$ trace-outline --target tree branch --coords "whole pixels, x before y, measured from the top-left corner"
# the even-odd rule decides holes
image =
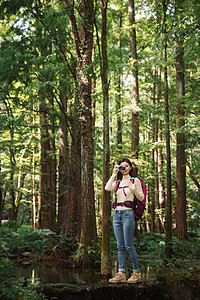
[[[62,0],[66,9],[70,24],[71,29],[74,42],[76,52],[77,56],[77,59],[80,65],[82,65],[82,61],[81,50],[81,43],[79,35],[76,21],[74,13],[74,3],[72,6],[69,2],[69,0]]]

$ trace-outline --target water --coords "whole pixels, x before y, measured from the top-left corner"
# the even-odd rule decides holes
[[[57,284],[73,284],[80,285],[98,283],[102,282],[101,274],[99,269],[89,268],[91,269],[81,268],[80,269],[62,265],[57,265],[56,261],[54,266],[52,261],[51,266],[35,263],[28,264],[28,262],[24,263],[16,264],[15,275],[22,282],[35,285],[48,283]],[[153,260],[140,260],[140,267],[142,275],[142,279],[156,279],[156,271],[158,267],[162,262],[161,260],[151,259]],[[177,291],[173,290],[173,298],[169,299],[179,300],[183,300],[200,299],[200,291],[198,287],[194,289],[188,286],[178,290]],[[126,277],[128,278],[131,273],[131,268],[130,261],[128,260],[127,265]],[[164,294],[162,299],[167,299],[165,296],[172,291],[169,286],[169,292],[164,286],[162,293],[167,293],[166,295]],[[113,275],[115,272],[115,266],[113,266]],[[105,300],[108,298],[104,298]]]
[[[81,270],[73,268],[65,267],[49,266],[45,266],[41,264],[32,263],[31,265],[18,264],[15,271],[15,275],[18,279],[22,278],[26,279],[30,283],[34,284],[41,283],[66,283],[81,284],[97,282],[101,280],[101,273],[93,269]]]
[[[101,276],[100,269],[96,269],[92,268],[89,269],[83,268],[80,269],[67,266],[59,266],[61,265],[50,266],[37,263],[26,264],[16,264],[15,276],[19,279],[22,278],[26,279],[30,283],[34,284],[41,283],[60,283],[83,284],[98,283],[102,280]],[[140,263],[141,271],[143,279],[155,278],[155,261],[150,262],[144,261]],[[127,270],[126,274],[128,278],[131,273],[131,268],[129,263],[127,263]],[[113,275],[115,272],[115,268],[113,268]]]

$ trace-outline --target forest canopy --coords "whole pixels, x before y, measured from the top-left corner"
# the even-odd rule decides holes
[[[114,163],[123,157],[128,157],[133,161],[138,175],[143,178],[148,190],[148,198],[145,213],[138,225],[138,230],[165,233],[170,239],[172,231],[181,239],[187,240],[188,233],[192,232],[198,235],[200,222],[200,179],[199,175],[200,163],[199,156],[200,126],[200,3],[194,1],[149,0],[85,1],[50,1],[2,0],[0,4],[0,121],[1,125],[0,144],[0,196],[1,220],[13,220],[40,228],[47,228],[55,232],[78,237],[85,246],[96,240],[100,231],[107,235],[104,221],[110,219],[112,198],[109,193],[104,191],[105,184],[111,174]]]

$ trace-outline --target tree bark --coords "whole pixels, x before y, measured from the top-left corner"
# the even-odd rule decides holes
[[[132,105],[132,128],[131,149],[131,154],[132,158],[136,159],[138,158],[139,144],[139,129],[138,108],[139,94],[138,73],[138,68],[137,51],[136,30],[135,25],[136,27],[135,16],[135,11],[134,0],[129,0],[129,16],[130,36],[130,40],[131,62],[131,89],[132,101],[131,99]]]
[[[68,133],[66,121],[67,107],[67,100],[66,91],[61,91],[60,99],[61,103],[62,111],[60,111],[59,130],[59,180],[58,203],[57,226],[57,233],[64,232],[65,232],[68,221],[69,206],[68,199],[68,193],[69,189],[68,185],[69,165],[69,156],[68,137]]]
[[[122,68],[118,67],[117,72],[117,84],[116,91],[117,89],[116,102],[116,107],[117,125],[117,133],[116,131],[117,139],[117,143],[116,148],[118,153],[121,153],[122,151],[122,129],[121,110],[121,69]],[[119,31],[118,48],[120,52],[120,59],[121,57],[121,37],[122,19],[122,11],[120,11],[119,14],[119,24],[118,22]]]
[[[78,91],[76,87],[75,92],[75,101],[74,110],[72,118],[72,133],[71,154],[71,176],[72,183],[71,196],[74,197],[74,201],[73,220],[77,226],[78,227],[74,228],[74,232],[76,232],[77,237],[81,238],[80,237],[81,233],[81,220],[82,200],[80,196],[81,194],[81,128],[79,111],[78,106],[79,108],[78,102],[79,98],[78,97]]]
[[[14,125],[12,121],[11,121],[9,125],[10,142],[9,149],[10,171],[10,178],[9,201],[10,203],[9,214],[8,218],[12,220],[16,220],[16,216],[17,217],[15,212],[16,210],[15,200],[14,181],[14,172],[16,165],[15,157],[14,152],[15,154],[14,143]],[[12,120],[14,120],[14,118],[11,107],[9,101],[5,101],[4,104],[5,102],[7,117],[10,118]]]
[[[158,125],[158,131],[157,138],[158,142],[157,155],[157,162],[158,184],[158,199],[159,219],[161,224],[163,231],[167,231],[165,229],[165,220],[166,220],[164,208],[165,208],[165,194],[164,177],[163,166],[164,162],[163,153],[163,139],[162,126],[163,128],[162,120],[158,114],[157,127]],[[157,107],[161,107],[162,105],[162,99],[161,101],[162,94],[162,66],[159,66],[157,72],[157,104],[156,102]],[[161,28],[162,24],[162,16],[163,12],[162,3],[160,0],[156,0],[155,5],[156,3],[156,21],[160,26]],[[161,50],[160,57],[161,62],[163,59],[163,53]],[[156,37],[159,38],[159,35]]]
[[[154,114],[151,119],[152,129],[152,144],[153,146],[151,150],[151,164],[152,168],[151,173],[152,171],[151,188],[151,232],[155,232],[155,216],[156,198],[156,194],[155,190],[156,186],[155,169],[155,150],[154,148],[156,136],[156,127],[155,129],[156,122]],[[155,108],[155,90],[156,92],[155,85],[155,74],[154,74],[153,93],[153,104]]]
[[[0,227],[1,225],[2,219],[2,215],[4,207],[5,199],[7,191],[7,187],[6,186],[3,190],[2,187],[0,187]],[[0,162],[0,173],[1,171],[1,160]]]
[[[176,204],[176,236],[180,239],[187,240],[187,234],[186,211],[186,164],[185,141],[185,135],[183,131],[185,124],[185,109],[184,98],[185,94],[184,63],[184,54],[183,41],[177,36],[176,43],[176,49],[177,53],[176,60],[176,92],[177,96],[176,113],[177,118],[176,119],[177,134],[176,135],[176,187],[177,191]],[[183,4],[183,0],[176,0],[176,8],[177,22],[178,20],[178,14]]]
[[[48,201],[47,182],[47,178],[48,174],[47,169],[48,158],[47,151],[50,151],[50,145],[48,139],[47,127],[46,120],[47,116],[44,112],[40,114],[40,123],[41,129],[40,134],[41,132],[40,139],[40,151],[41,149],[40,156],[40,172],[39,189],[40,205],[38,208],[38,212],[39,216],[38,221],[38,226],[42,228],[48,228],[49,226],[48,221],[48,217],[50,209],[50,204]]]
[[[38,226],[42,228],[47,228],[51,230],[55,230],[56,214],[56,167],[55,146],[54,121],[49,121],[54,119],[54,117],[47,114],[47,107],[53,112],[53,104],[52,99],[47,101],[42,95],[40,98],[40,125],[41,129],[40,136],[40,170],[39,193],[40,198]]]
[[[101,13],[102,17],[102,31],[101,44],[102,56],[101,77],[103,92],[103,167],[102,190],[102,241],[101,264],[101,274],[104,276],[111,276],[111,268],[110,245],[110,217],[111,213],[110,194],[104,189],[105,185],[109,178],[109,166],[110,158],[109,135],[109,101],[108,86],[109,88],[108,81],[108,70],[107,47],[107,1],[100,0]]]
[[[169,109],[168,88],[168,83],[167,62],[167,51],[166,30],[166,18],[167,4],[167,0],[163,0],[163,10],[164,18],[163,22],[165,38],[164,47],[164,59],[165,63],[164,68],[164,73],[165,95],[165,111],[166,141],[167,165],[167,209],[166,230],[166,238],[165,249],[167,257],[171,257],[172,253],[171,241],[172,237],[172,202],[171,181],[171,159],[170,138],[170,130]]]
[[[92,245],[92,241],[97,241],[96,223],[95,212],[94,192],[93,169],[93,146],[92,123],[91,98],[91,75],[88,68],[91,64],[92,60],[93,38],[94,7],[93,0],[89,0],[86,2],[82,2],[79,8],[79,13],[82,18],[82,22],[78,27],[74,12],[74,6],[67,0],[63,0],[70,23],[76,54],[77,61],[79,89],[79,104],[81,124],[81,242],[85,248]]]
[[[3,199],[2,190],[0,187],[0,224],[1,226],[2,218],[3,204]],[[1,172],[1,168],[0,170]]]
[[[156,170],[157,174],[156,179],[156,197],[157,219],[157,224],[158,232],[161,233],[165,231],[164,223],[165,219],[163,215],[164,201],[164,193],[163,172],[163,164],[162,143],[162,130],[161,126],[162,126],[161,120],[158,112],[157,111],[156,126],[156,141],[158,146],[155,151],[156,155]],[[155,79],[157,83],[155,88],[157,88],[155,92],[157,101],[155,101],[155,104],[157,108],[159,108],[161,104],[160,102],[161,98],[161,68],[158,68],[155,73],[156,79]]]

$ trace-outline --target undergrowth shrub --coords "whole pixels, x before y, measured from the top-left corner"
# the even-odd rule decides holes
[[[164,235],[156,233],[152,233],[148,232],[150,233],[139,233],[137,238],[134,238],[134,244],[138,253],[140,256],[143,255],[147,257],[153,257],[151,256],[162,257],[163,255],[165,246]]]
[[[200,250],[199,252],[200,246],[200,238],[190,238],[186,241],[181,241],[177,239],[179,238],[174,237],[172,238],[173,256],[176,258],[182,258],[186,259],[186,258],[190,259],[195,258],[200,258]]]
[[[77,248],[76,249],[73,253],[70,258],[72,262],[76,265],[81,266],[79,265],[85,266],[85,265],[89,267],[96,266],[101,263],[101,250],[100,245],[93,242],[91,245],[86,248],[80,243],[77,244]]]
[[[13,221],[9,221],[0,226],[0,248],[5,252],[12,254],[19,254],[24,251],[24,247],[26,247],[33,253],[38,255],[44,253],[52,244],[52,239],[49,237],[56,234],[47,229],[33,229],[32,227],[24,225],[20,226],[17,222]]]

